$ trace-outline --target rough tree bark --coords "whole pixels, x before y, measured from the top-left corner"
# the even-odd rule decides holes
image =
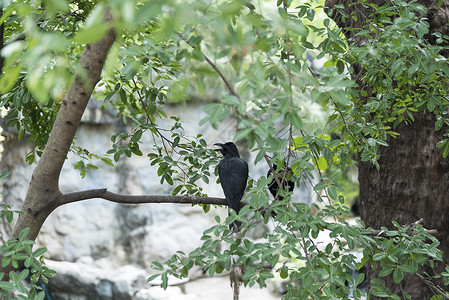
[[[435,145],[441,139],[443,130],[434,132],[435,117],[431,114],[416,113],[413,125],[400,125],[397,129],[400,134],[398,138],[388,140],[389,147],[380,147],[379,173],[370,163],[359,162],[360,206],[360,214],[366,225],[377,229],[383,226],[392,228],[391,220],[395,220],[402,224],[409,224],[421,218],[425,219],[423,225],[427,228],[434,228],[438,230],[437,237],[441,243],[440,249],[444,252],[444,262],[449,264],[449,216],[447,212],[449,208],[449,197],[447,186],[449,175],[449,159],[442,159],[442,153],[436,149]],[[343,22],[338,13],[331,16],[341,28],[349,27],[356,28],[361,28],[362,15],[368,16],[370,12],[356,1],[352,0],[326,0],[327,8],[333,8],[337,5],[343,5],[348,16],[354,13],[359,21],[355,21],[349,17]],[[439,31],[446,35],[449,30],[448,23],[449,9],[444,1],[441,8],[437,8],[438,1],[417,1],[428,8],[427,17],[431,27],[431,32]],[[419,277],[411,275],[406,277],[402,285],[402,289],[407,292],[415,299],[430,299],[433,293]],[[401,287],[394,284],[392,278],[385,277],[387,284],[396,294],[401,295]],[[354,31],[346,31],[345,35],[349,38],[355,38],[356,43],[362,42],[361,37],[356,37]],[[378,1],[371,1],[381,6],[385,1]],[[368,272],[368,278],[375,277],[374,273]],[[428,41],[434,42],[429,34]],[[447,57],[447,53],[441,53]]]

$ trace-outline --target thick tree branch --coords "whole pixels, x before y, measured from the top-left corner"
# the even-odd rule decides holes
[[[127,204],[157,203],[165,203],[188,204],[202,204],[223,205],[227,205],[227,201],[222,198],[207,197],[185,196],[154,195],[122,195],[107,191],[104,187],[103,189],[95,189],[76,192],[61,195],[59,198],[58,205],[63,205],[69,203],[95,198],[99,198],[118,203]]]

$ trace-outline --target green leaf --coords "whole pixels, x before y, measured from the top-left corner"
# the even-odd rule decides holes
[[[27,269],[23,269],[20,273],[18,277],[18,281],[20,282],[24,280],[29,274],[29,270]]]
[[[114,165],[111,159],[107,157],[101,157],[101,160],[108,165],[114,167]]]
[[[436,147],[437,149],[441,149],[445,144],[449,142],[449,140],[447,139],[443,139],[445,140],[442,140],[438,142],[437,141]]]
[[[192,57],[197,60],[201,62],[205,60],[205,57],[203,53],[197,49],[195,48],[192,53]]]
[[[135,146],[130,147],[131,152],[138,156],[142,156],[143,154],[141,150],[139,149],[137,144],[133,145]]]
[[[137,130],[133,135],[130,141],[133,143],[135,143],[139,141],[140,141],[140,140],[142,136],[143,131],[141,130]]]
[[[23,229],[22,229],[19,234],[19,241],[23,241],[24,239],[28,234],[30,230],[30,228],[28,227]]]
[[[15,289],[14,284],[11,282],[0,281],[0,289],[3,290],[7,291],[11,291]]]
[[[444,147],[443,152],[443,158],[446,158],[448,156],[449,152],[449,142],[447,142]]]
[[[8,266],[11,262],[11,258],[7,257],[3,257],[2,262],[2,267],[4,267]]]
[[[0,19],[0,24],[3,24],[6,20],[8,18],[14,13],[17,8],[16,7],[15,2],[11,3],[6,7],[6,5],[4,5],[5,7],[3,7],[3,13]]]
[[[155,279],[161,276],[161,274],[153,274],[155,275],[151,275],[147,280],[147,282],[150,282]]]
[[[293,126],[296,130],[301,130],[303,126],[303,123],[301,118],[297,113],[293,113],[290,115],[290,119]]]
[[[313,187],[313,190],[318,191],[322,190],[327,187],[327,184],[325,182],[321,182],[317,184]]]
[[[123,103],[123,104],[128,105],[128,102],[125,90],[124,89],[120,89],[119,92],[120,98]]]
[[[210,277],[214,277],[213,276],[215,273],[216,266],[214,263],[210,265],[208,269],[208,273]]]
[[[355,285],[358,286],[361,284],[362,284],[365,279],[365,274],[363,273],[359,273],[356,278]]]
[[[288,278],[288,274],[289,276],[287,268],[283,268],[281,269],[279,274],[282,279],[284,279]]]
[[[8,223],[11,223],[13,220],[13,212],[11,211],[7,211],[5,217],[6,215],[6,219]]]
[[[0,79],[0,94],[4,94],[8,93],[15,84],[19,77],[21,69],[22,69],[22,63],[18,63],[13,66],[9,67],[9,66],[4,67],[4,74]]]
[[[337,67],[338,73],[341,74],[344,72],[345,66],[344,62],[342,60],[338,60],[336,65]]]
[[[436,121],[435,124],[435,131],[438,131],[442,128],[443,124],[443,119],[440,119]]]
[[[89,168],[93,170],[94,170],[98,169],[98,167],[92,164],[87,164],[87,166],[86,164],[87,168]]]
[[[52,16],[56,14],[58,11],[65,12],[69,10],[69,6],[66,0],[44,0],[44,4],[46,9]]]
[[[206,213],[210,211],[210,209],[211,205],[209,204],[203,204],[202,206],[204,213]]]
[[[379,145],[386,146],[387,148],[388,144],[386,141],[379,139],[375,139],[376,143],[381,144]]]
[[[379,273],[379,277],[383,277],[387,276],[392,273],[395,269],[395,265],[385,265],[387,266],[383,266],[382,270]]]
[[[178,185],[178,187],[177,185],[173,191],[172,190],[172,195],[177,195],[180,191],[182,189],[183,185]]]
[[[162,278],[161,276],[162,281],[161,286],[164,290],[165,289],[168,287],[168,275],[165,271],[163,274],[162,272]]]
[[[0,175],[0,180],[3,179],[11,174],[11,171],[7,171],[1,174]]]
[[[18,274],[14,271],[10,271],[9,274],[10,278],[14,283],[16,286],[18,283]],[[14,266],[14,262],[12,265]]]
[[[378,286],[375,286],[370,289],[370,293],[375,296],[380,297],[386,298],[389,297],[389,294],[385,292],[383,288]]]
[[[38,257],[44,254],[47,250],[48,249],[44,247],[40,247],[42,248],[38,248],[35,252],[34,250],[33,255],[35,257]]]
[[[403,280],[404,276],[403,270],[402,272],[399,268],[396,268],[393,273],[393,279],[396,284],[398,284]]]
[[[44,300],[46,295],[44,291],[40,291],[42,292],[39,292],[36,298],[36,300]]]
[[[323,156],[319,156],[317,160],[314,161],[315,165],[317,168],[319,170],[323,172],[326,171],[328,165],[326,160]]]
[[[332,187],[330,187],[327,189],[330,199],[335,200],[337,199],[337,194],[338,196],[336,189]]]
[[[102,23],[97,25],[86,28],[85,29],[78,32],[73,39],[74,42],[82,44],[90,44],[98,41],[104,37],[110,28],[110,24],[106,23]]]
[[[161,263],[154,261],[153,261],[151,265],[152,268],[159,271],[163,271],[164,269],[163,265]]]

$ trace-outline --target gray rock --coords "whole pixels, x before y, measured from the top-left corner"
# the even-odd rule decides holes
[[[58,275],[49,281],[48,288],[51,294],[55,294],[59,297],[70,297],[66,299],[76,299],[71,297],[77,297],[80,299],[101,300],[131,300],[136,292],[141,289],[149,286],[146,282],[146,272],[142,269],[129,265],[114,269],[113,268],[97,267],[91,258],[83,258],[75,263],[67,262],[60,262],[47,260],[47,266],[53,270],[57,271]]]

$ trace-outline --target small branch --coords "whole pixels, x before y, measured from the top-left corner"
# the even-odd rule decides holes
[[[306,258],[307,261],[310,265],[311,263],[308,253],[306,245],[306,242],[304,237],[301,237],[302,239],[303,244],[302,245]]]
[[[368,230],[370,231],[363,230],[363,233],[372,236],[380,236],[384,237],[388,236],[385,234],[390,231],[382,230]],[[435,229],[425,229],[424,232],[425,233],[432,235],[435,235],[439,232]],[[407,231],[407,234],[412,234],[414,233],[409,231],[411,230]]]
[[[409,230],[410,231],[414,230],[415,227],[423,222],[425,220],[422,218],[418,220],[411,224],[410,223],[411,227]]]
[[[363,233],[368,235],[377,236],[382,236],[382,237],[386,236],[386,233],[390,231],[386,230],[362,230]],[[422,218],[408,225],[411,226],[407,231],[406,233],[409,235],[413,235],[414,234],[414,230],[416,226],[422,223],[424,219]],[[437,229],[424,229],[423,232],[431,235],[435,235],[438,233]]]
[[[99,198],[118,203],[127,204],[157,203],[166,203],[189,204],[202,204],[223,205],[227,205],[227,201],[222,198],[207,197],[185,196],[154,195],[123,195],[110,192],[105,189],[95,189],[63,194],[60,198],[58,206],[74,202],[95,198]]]
[[[240,99],[240,97],[237,93],[232,86],[229,81],[215,64],[203,53],[202,53],[204,56],[206,61],[216,72],[220,77],[227,87],[231,94],[239,99]],[[180,33],[178,32],[176,32],[179,37],[185,42],[193,49],[196,49],[196,47],[189,42],[189,40]]]
[[[449,299],[449,296],[440,288],[434,285],[433,282],[430,281],[425,278],[425,277],[418,273],[414,274],[423,281],[428,287],[431,290],[435,293],[441,296],[446,299]]]

